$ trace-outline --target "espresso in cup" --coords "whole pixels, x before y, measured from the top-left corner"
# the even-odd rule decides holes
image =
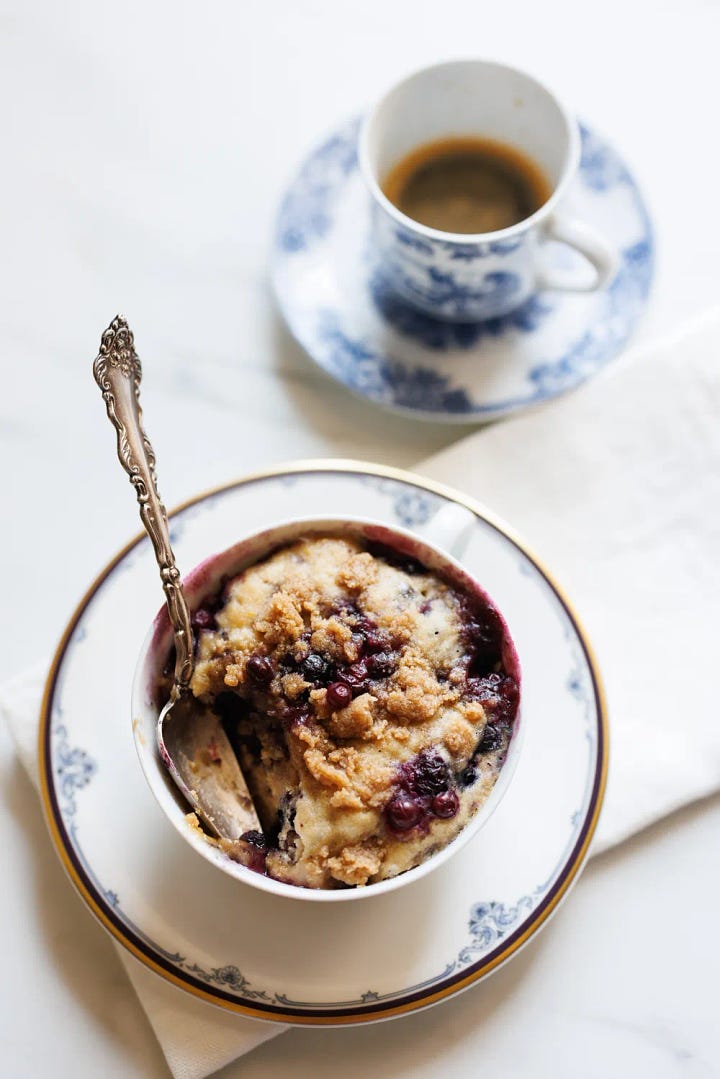
[[[372,231],[370,249],[377,265],[377,279],[401,301],[430,317],[457,322],[471,322],[504,316],[524,303],[537,290],[590,291],[604,287],[616,272],[617,252],[593,228],[566,215],[562,204],[580,163],[580,137],[577,121],[555,96],[532,76],[506,65],[484,60],[449,61],[421,70],[392,87],[368,114],[359,136],[359,165],[371,197]],[[583,256],[591,266],[570,271],[554,267],[544,251],[548,241],[565,244]]]
[[[551,196],[552,187],[540,166],[527,155],[510,145],[494,139],[469,136],[458,136],[438,139],[415,148],[394,165],[382,183],[383,193],[403,214],[427,227],[454,234],[476,234],[493,232],[514,226],[529,217],[544,205]]]

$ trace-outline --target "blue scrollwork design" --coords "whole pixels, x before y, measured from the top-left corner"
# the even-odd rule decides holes
[[[612,151],[610,147],[584,125],[580,125],[581,148],[580,176],[583,183],[594,191],[603,192],[616,185],[632,183],[631,175],[618,156]]]
[[[596,739],[596,732],[592,723],[593,711],[593,687],[589,679],[586,662],[570,622],[565,625],[565,635],[571,654],[571,668],[568,674],[566,683],[567,691],[581,706],[585,725],[586,738],[591,751],[594,747]]]
[[[76,808],[75,794],[88,784],[97,770],[97,765],[87,752],[79,748],[71,748],[68,742],[68,733],[66,727],[61,724],[54,731],[55,742],[53,756],[53,769],[58,789],[63,800],[62,812],[67,817],[74,815]]]
[[[607,290],[607,325],[615,323],[629,327],[638,316],[647,299],[652,271],[652,250],[646,238],[622,251],[621,264],[615,279]],[[530,371],[528,377],[534,385],[537,399],[543,400],[575,385],[586,375],[596,371],[607,359],[607,343],[604,335],[588,330],[565,354],[555,361],[536,365]]]
[[[510,304],[522,287],[522,280],[519,274],[507,271],[493,271],[485,274],[480,284],[469,284],[459,279],[452,273],[433,266],[415,267],[412,275],[406,272],[402,266],[394,264],[389,267],[397,290],[401,294],[443,312],[446,317],[460,318],[469,309],[480,312],[485,306],[488,312],[497,310],[499,305]]]
[[[388,497],[392,504],[392,513],[399,524],[411,529],[427,522],[439,509],[444,502],[440,497],[396,481],[368,474],[358,478],[364,486],[368,486]]]
[[[525,334],[533,333],[552,310],[553,306],[546,296],[535,295],[506,315],[475,322],[452,322],[432,317],[413,308],[397,296],[382,273],[376,271],[370,279],[369,290],[373,304],[386,323],[399,333],[420,343],[426,348],[436,351],[446,351],[450,349],[469,349],[475,346],[484,338],[498,338],[513,330]]]
[[[434,256],[434,249],[433,244],[415,235],[405,228],[396,228],[394,235],[396,240],[402,245],[428,257]]]
[[[242,994],[246,999],[255,1000],[262,1000],[270,1002],[271,998],[267,991],[253,988],[251,983],[242,973],[236,965],[227,965],[220,967],[215,967],[207,970],[197,964],[188,964],[184,962],[185,969],[207,983]]]
[[[474,961],[478,954],[485,953],[501,940],[517,925],[521,918],[532,910],[536,901],[530,896],[522,896],[514,906],[495,901],[478,903],[470,910],[469,929],[472,941],[459,952],[458,958],[459,964],[466,965]]]
[[[289,255],[302,252],[326,235],[332,226],[333,217],[330,197],[333,191],[357,166],[357,137],[361,120],[355,119],[322,144],[307,161],[289,192],[280,210],[277,229],[277,243],[281,250]]]
[[[435,507],[436,499],[420,492],[408,491],[399,494],[394,503],[395,516],[402,525],[409,528],[423,524],[429,520]]]
[[[464,413],[472,408],[471,403],[465,390],[453,386],[450,378],[424,366],[411,366],[389,357],[380,356],[359,339],[353,338],[344,332],[334,311],[328,310],[321,313],[318,329],[319,338],[329,351],[332,369],[348,387],[363,395],[368,394],[380,400],[386,399],[404,407],[436,412]]]
[[[473,261],[491,256],[506,255],[514,252],[520,248],[524,241],[523,237],[507,239],[483,243],[461,244],[454,242],[446,242],[445,249],[452,261]]]

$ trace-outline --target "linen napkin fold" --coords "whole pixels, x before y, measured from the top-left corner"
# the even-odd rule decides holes
[[[570,596],[594,644],[605,681],[611,725],[611,763],[607,797],[592,853],[597,853],[676,808],[720,788],[720,729],[711,700],[709,675],[720,649],[717,612],[720,590],[720,308],[667,341],[639,349],[582,389],[537,411],[476,432],[418,466],[420,473],[467,491],[511,523],[553,571]],[[225,1013],[162,981],[118,946],[117,951],[176,1079],[201,1079],[283,1030],[284,1025],[264,1023]],[[36,742],[44,669],[22,674],[0,688],[0,706],[15,741],[19,757],[37,785]]]
[[[203,1079],[285,1029],[286,1025],[253,1020],[227,1012],[202,1001],[166,982],[145,967],[120,945],[113,945],[154,1031],[175,1079]],[[37,746],[40,708],[46,673],[45,667],[37,667],[13,677],[0,688],[0,712],[4,717],[13,739],[18,756],[34,784],[39,789]]]
[[[636,350],[581,389],[542,408],[469,436],[419,465],[421,474],[461,487],[514,526],[557,577],[578,612],[596,652],[605,685],[611,729],[609,782],[593,850],[595,854],[675,809],[720,788],[720,726],[710,678],[720,655],[720,311],[718,307],[665,341]]]

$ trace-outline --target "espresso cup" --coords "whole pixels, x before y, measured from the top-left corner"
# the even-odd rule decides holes
[[[580,139],[577,121],[544,85],[518,69],[485,60],[445,62],[419,71],[394,86],[374,107],[362,126],[359,143],[359,164],[372,199],[372,240],[382,274],[389,288],[412,307],[437,318],[457,322],[481,320],[504,315],[525,302],[535,291],[547,289],[586,292],[602,288],[615,275],[618,254],[593,228],[562,213],[561,203],[579,167]],[[508,228],[479,234],[444,232],[419,223],[400,211],[382,192],[383,181],[398,162],[423,145],[454,136],[473,136],[494,140],[522,153],[542,170],[552,194],[534,213]],[[546,242],[559,241],[583,255],[593,270],[584,273],[556,270],[547,266]]]

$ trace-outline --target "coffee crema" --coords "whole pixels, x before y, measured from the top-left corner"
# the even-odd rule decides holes
[[[402,158],[387,174],[381,186],[384,194],[402,213],[421,224],[443,232],[462,234],[479,234],[493,232],[513,226],[535,213],[550,197],[552,188],[541,168],[522,151],[496,140],[473,136],[455,136],[441,139],[419,146]]]

